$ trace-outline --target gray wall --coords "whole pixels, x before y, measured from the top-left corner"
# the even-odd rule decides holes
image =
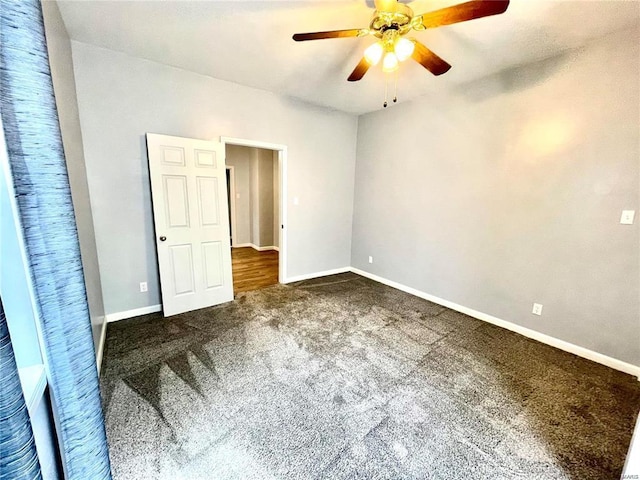
[[[273,159],[272,164],[273,162],[273,241],[272,245],[279,248],[280,211],[280,194],[279,175],[278,154],[277,150],[272,152]]]
[[[260,227],[259,243],[255,245],[262,247],[273,246],[273,223],[274,213],[273,190],[273,150],[258,149],[258,190],[253,193],[259,197],[259,204],[258,219]]]
[[[251,243],[254,245],[259,246],[260,242],[260,220],[259,216],[260,206],[260,196],[256,194],[259,190],[259,161],[258,150],[253,147],[250,151],[250,192],[251,214],[250,223],[251,221]]]
[[[105,316],[94,227],[83,148],[83,138],[81,132],[72,59],[71,44],[56,2],[42,2],[51,71],[60,125],[75,213],[93,334],[94,344],[97,349]]]
[[[236,198],[236,220],[237,238],[234,242],[234,246],[251,244],[259,247],[274,246],[273,240],[274,222],[278,220],[274,212],[274,171],[273,160],[274,152],[270,150],[234,145],[226,145],[226,164],[234,167],[236,196],[240,194],[240,198]]]
[[[578,50],[466,85],[450,96],[435,96],[412,101],[359,119],[351,265],[427,293],[610,356],[640,366],[639,255],[639,226],[619,225],[622,209],[639,209],[640,109],[640,32],[636,29],[609,36]],[[544,304],[542,317],[531,315],[533,301]],[[368,254],[374,256],[374,264],[368,264]]]
[[[233,246],[251,243],[251,215],[250,192],[250,159],[251,149],[247,147],[232,145],[226,145],[226,164],[234,167],[234,173],[236,200],[235,198],[236,221],[236,233],[234,231]]]
[[[299,205],[288,204],[288,252],[286,269],[289,277],[349,266],[357,121],[354,116],[317,107],[271,93],[234,84],[97,47],[73,41],[72,46],[78,101],[106,312],[110,314],[160,304],[160,298],[144,134],[150,132],[204,139],[218,139],[221,135],[287,145],[289,198],[300,197]],[[145,280],[149,282],[149,293],[140,293],[138,283]]]

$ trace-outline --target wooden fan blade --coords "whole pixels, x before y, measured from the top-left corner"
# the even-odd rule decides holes
[[[468,2],[445,8],[421,15],[423,28],[431,28],[463,22],[475,19],[504,13],[508,8],[510,0],[473,0]]]
[[[323,39],[334,38],[338,38],[353,37],[362,36],[368,34],[368,30],[364,29],[350,29],[348,30],[340,30],[320,32],[302,33],[297,33],[293,35],[293,40],[298,41],[303,41]]]
[[[366,73],[370,67],[369,62],[363,57],[348,78],[348,81],[352,82],[361,80]]]
[[[412,56],[412,58],[433,74],[437,76],[446,73],[452,66],[449,64],[418,41],[414,41],[415,47]]]

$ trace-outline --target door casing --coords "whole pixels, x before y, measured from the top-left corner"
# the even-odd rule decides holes
[[[287,279],[287,244],[287,230],[288,226],[287,219],[287,145],[229,137],[221,136],[220,141],[226,149],[226,145],[232,145],[250,147],[271,150],[278,152],[279,193],[280,194],[279,211],[280,226],[279,231],[279,283],[286,283]]]

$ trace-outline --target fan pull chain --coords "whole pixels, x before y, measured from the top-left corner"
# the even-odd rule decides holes
[[[394,91],[394,95],[393,102],[396,103],[397,101],[397,90],[398,80],[398,76],[399,68],[395,73],[395,80]]]
[[[388,93],[388,75],[385,75],[385,90],[383,107],[386,108],[387,108],[388,104],[387,99]]]

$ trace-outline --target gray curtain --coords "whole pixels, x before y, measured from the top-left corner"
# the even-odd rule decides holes
[[[44,354],[47,360],[49,385],[55,418],[61,456],[66,478],[81,480],[111,479],[111,475],[91,330],[76,227],[49,66],[40,0],[0,0],[0,109],[15,192],[44,341]]]
[[[2,303],[0,298],[0,377],[1,381],[0,390],[0,480],[38,480],[42,478],[29,416],[23,394],[13,350]]]

